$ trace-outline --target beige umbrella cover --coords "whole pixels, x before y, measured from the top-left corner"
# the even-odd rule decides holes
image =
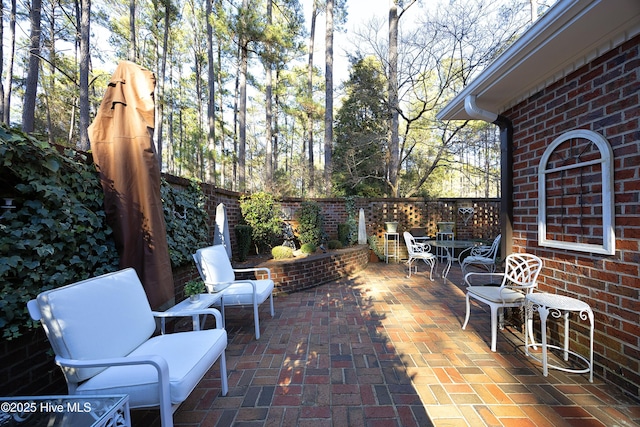
[[[113,229],[116,246],[120,255],[120,268],[133,267],[139,275],[153,310],[174,299],[174,287],[166,235],[166,230],[160,193],[160,169],[152,138],[154,126],[154,97],[155,77],[153,73],[132,62],[124,61],[119,64],[110,81],[96,117],[88,129],[94,160],[99,171],[105,196],[104,203],[108,223]]]

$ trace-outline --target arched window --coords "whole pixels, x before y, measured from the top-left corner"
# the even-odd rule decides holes
[[[572,130],[555,139],[545,151],[540,161],[538,173],[538,240],[540,246],[610,255],[615,254],[613,165],[613,153],[609,143],[600,135],[590,130]]]

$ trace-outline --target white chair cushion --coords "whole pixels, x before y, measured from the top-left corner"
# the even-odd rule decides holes
[[[478,256],[469,256],[465,258],[464,257],[463,263],[484,263],[493,264],[494,260],[490,258]]]
[[[227,343],[227,335],[224,329],[212,329],[211,330],[193,331],[157,336],[152,338],[133,351],[129,356],[158,355],[167,361],[170,375],[170,392],[172,404],[177,404],[185,400],[226,347]],[[158,379],[157,371],[152,365],[136,365],[110,367],[79,386],[77,390],[77,394],[89,395],[94,394],[129,394],[131,407],[150,407],[157,406],[159,400],[157,383]]]
[[[64,358],[85,360],[125,356],[152,336],[156,328],[156,324],[144,290],[134,269],[129,268],[121,271],[93,278],[41,293],[37,298],[38,305],[48,307],[42,314],[42,322],[48,330],[48,337],[56,354]],[[64,369],[73,380],[80,381],[90,377],[105,368],[85,368],[77,370]]]
[[[196,250],[196,262],[203,277],[205,284],[214,284],[232,282],[235,280],[235,275],[226,250],[221,244],[208,247]],[[200,259],[198,263],[198,256]]]
[[[225,306],[240,305],[249,305],[253,304],[253,287],[248,283],[238,283],[227,287],[224,291],[223,302]],[[257,304],[260,304],[266,300],[271,294],[274,288],[274,280],[266,279],[264,280],[252,280],[251,282],[256,283],[256,299]]]
[[[435,259],[436,257],[433,253],[427,252],[422,252],[420,253],[415,253],[411,254],[411,257],[417,259]]]
[[[467,292],[473,296],[474,295],[489,301],[499,303],[505,302],[510,303],[520,302],[524,300],[524,295],[517,291],[511,289],[492,286],[471,286],[467,288]]]

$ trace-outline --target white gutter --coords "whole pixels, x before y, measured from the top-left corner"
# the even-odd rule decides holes
[[[476,101],[477,95],[469,95],[466,96],[464,105],[466,113],[470,116],[475,119],[483,120],[490,123],[494,123],[498,117],[499,114],[484,110],[477,106]]]
[[[605,53],[640,34],[640,0],[559,0],[510,46],[437,113],[436,118],[440,120],[466,120],[471,119],[464,104],[467,97],[475,94],[480,105],[489,110],[501,113]]]

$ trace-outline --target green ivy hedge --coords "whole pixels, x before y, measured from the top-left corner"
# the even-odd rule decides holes
[[[166,227],[167,240],[172,266],[177,267],[193,263],[192,255],[199,248],[208,246],[209,235],[208,222],[208,215],[205,204],[206,199],[199,184],[192,180],[187,188],[183,189],[173,187],[163,178],[161,185],[161,194]]]
[[[16,208],[11,210],[0,209],[0,328],[4,339],[14,338],[37,325],[30,319],[25,304],[41,292],[94,276],[117,270],[119,260],[103,208],[103,192],[97,172],[88,156],[67,148],[62,153],[47,143],[19,132],[0,127],[0,205],[4,204],[3,198],[13,198]],[[163,181],[162,192],[171,261],[174,267],[191,262],[191,253],[199,247],[205,245],[208,237],[204,197],[199,186],[195,182],[186,190],[175,189]],[[186,219],[179,218],[186,213]]]

